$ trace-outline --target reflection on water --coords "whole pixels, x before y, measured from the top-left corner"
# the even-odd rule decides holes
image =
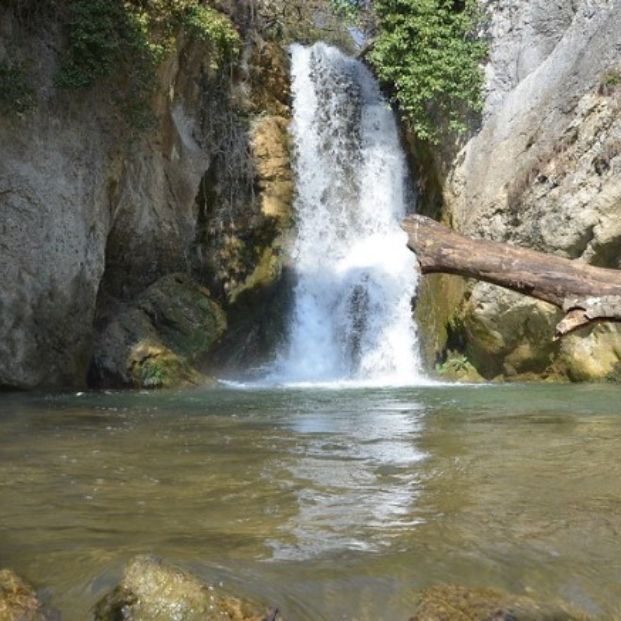
[[[316,390],[224,390],[151,394],[89,394],[81,396],[0,396],[0,566],[9,566],[48,591],[66,621],[85,621],[94,602],[116,581],[123,563],[135,553],[152,552],[167,557],[240,594],[280,606],[288,619],[408,619],[417,588],[440,582],[499,587],[554,602],[562,600],[606,620],[621,615],[621,416],[616,387],[556,386],[434,387],[414,389]]]
[[[285,481],[303,481],[303,487],[295,491],[298,506],[296,514],[282,526],[284,538],[271,541],[275,558],[290,558],[305,559],[321,553],[346,549],[371,551],[389,545],[392,531],[415,523],[411,517],[413,503],[417,493],[418,474],[415,465],[423,456],[415,444],[421,428],[422,412],[415,405],[403,407],[398,404],[365,410],[362,416],[354,403],[336,411],[332,407],[293,415],[287,427],[301,440],[287,455],[277,462],[278,476]],[[276,478],[271,468],[264,474],[270,481]]]

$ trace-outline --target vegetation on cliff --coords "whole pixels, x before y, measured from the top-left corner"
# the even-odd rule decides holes
[[[365,40],[369,49],[367,58],[378,76],[391,91],[395,102],[420,139],[436,144],[443,133],[463,133],[468,127],[470,118],[481,110],[483,80],[482,63],[487,53],[487,43],[480,35],[483,30],[484,14],[475,0],[324,0],[266,0],[260,2],[266,26],[272,36],[283,42],[299,41],[309,43],[322,39],[351,52]]]
[[[216,71],[225,67],[239,55],[241,39],[229,16],[225,14],[204,0],[41,0],[9,0],[9,5],[21,24],[29,29],[59,27],[65,38],[64,48],[60,53],[59,66],[54,82],[58,88],[72,90],[90,88],[109,78],[110,91],[132,127],[141,128],[152,123],[151,100],[158,83],[157,71],[160,64],[174,47],[180,35],[201,41],[207,46],[210,68]],[[23,113],[34,106],[34,90],[26,71],[20,66],[3,61],[0,65],[0,111]]]
[[[483,77],[481,63],[486,53],[486,43],[476,35],[483,18],[475,0],[375,0],[373,4],[378,29],[369,58],[379,77],[393,87],[394,99],[419,138],[433,143],[438,142],[442,127],[451,132],[461,133],[466,130],[468,116],[481,110]]]
[[[133,125],[140,127],[150,124],[149,101],[157,85],[156,68],[174,44],[178,35],[182,31],[201,40],[209,46],[211,65],[215,70],[238,53],[241,40],[228,17],[198,0],[115,0],[111,2],[102,0],[72,0],[68,3],[66,22],[68,42],[56,80],[57,85],[64,88],[86,88],[95,84],[97,80],[117,74],[124,76],[122,106]]]

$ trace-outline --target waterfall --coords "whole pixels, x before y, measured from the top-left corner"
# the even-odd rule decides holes
[[[407,169],[394,114],[381,94],[373,76],[363,64],[322,43],[310,47],[292,46],[293,121],[291,130],[294,149],[296,192],[294,210],[297,236],[291,258],[296,277],[293,312],[290,323],[288,341],[277,360],[273,377],[284,382],[327,382],[347,380],[380,384],[409,384],[419,382],[421,375],[415,324],[412,317],[411,302],[416,290],[417,272],[415,257],[406,247],[406,236],[399,225],[406,212]]]

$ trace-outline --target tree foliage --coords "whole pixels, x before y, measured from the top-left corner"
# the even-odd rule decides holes
[[[373,5],[378,19],[378,30],[369,59],[381,79],[393,87],[394,99],[420,139],[436,143],[440,136],[440,127],[445,127],[451,132],[461,133],[466,130],[468,116],[481,110],[483,77],[480,65],[486,54],[486,44],[476,34],[481,19],[476,0],[374,0]]]

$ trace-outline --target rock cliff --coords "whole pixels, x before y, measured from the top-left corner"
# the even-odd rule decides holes
[[[446,144],[430,156],[423,180],[423,210],[432,211],[441,204],[441,216],[460,232],[479,237],[508,242],[606,267],[621,268],[621,39],[621,2],[617,0],[574,0],[507,2],[503,0],[487,0],[484,4],[489,17],[488,30],[490,50],[486,73],[485,105],[480,125],[465,144]],[[433,302],[441,311],[432,336],[426,340],[428,359],[447,349],[463,352],[483,377],[544,377],[577,380],[615,378],[621,358],[621,328],[607,323],[577,332],[556,343],[551,340],[560,315],[553,307],[485,283],[463,282],[453,277],[436,277],[422,294],[425,306]]]
[[[28,110],[0,111],[0,389],[83,386],[89,375],[96,384],[140,385],[140,381],[128,381],[134,362],[120,353],[153,337],[158,322],[149,322],[145,335],[136,330],[133,343],[102,351],[100,335],[123,323],[147,288],[169,274],[184,274],[209,290],[214,299],[228,314],[243,291],[260,291],[248,313],[260,308],[262,290],[273,290],[281,274],[280,242],[287,226],[291,184],[287,150],[288,78],[286,53],[276,44],[264,41],[252,26],[249,3],[229,3],[228,12],[243,40],[241,59],[226,75],[214,69],[206,43],[179,32],[173,48],[159,66],[153,102],[154,121],[148,129],[132,129],[121,115],[111,85],[123,76],[113,76],[92,88],[75,91],[58,89],[54,80],[67,38],[62,26],[51,18],[43,24],[24,23],[12,2],[0,6],[0,64],[25,70],[33,104]],[[221,331],[204,341],[212,348]]]

